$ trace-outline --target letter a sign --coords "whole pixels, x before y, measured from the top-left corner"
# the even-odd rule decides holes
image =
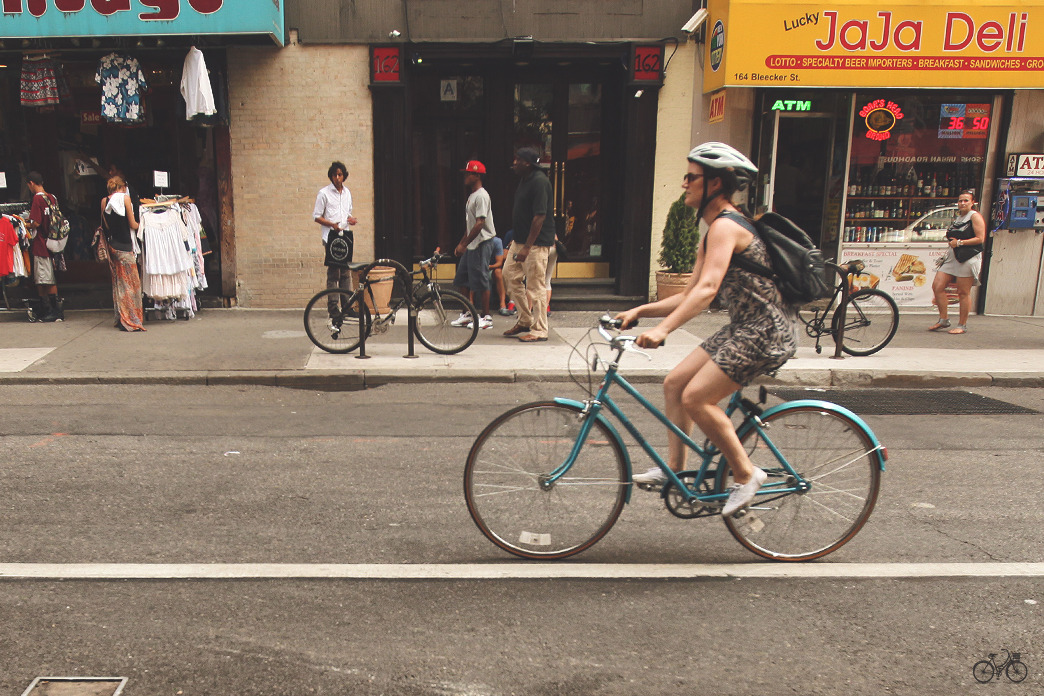
[[[440,97],[442,102],[455,102],[458,98],[458,84],[457,80],[441,80],[441,86]]]

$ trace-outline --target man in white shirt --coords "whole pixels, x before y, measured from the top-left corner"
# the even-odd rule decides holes
[[[483,178],[487,170],[481,161],[473,160],[468,162],[463,170],[465,187],[470,192],[466,205],[466,226],[464,235],[455,249],[455,254],[460,257],[454,283],[470,296],[471,301],[480,311],[480,329],[488,329],[493,325],[490,313],[490,267],[493,253],[493,239],[496,235],[492,214],[490,197],[483,185]],[[464,313],[450,324],[457,326],[469,326],[471,317]]]
[[[347,168],[342,162],[334,161],[327,170],[331,184],[321,189],[318,193],[313,214],[313,220],[321,226],[324,249],[328,241],[331,230],[349,230],[349,226],[358,224],[358,219],[352,216],[352,197],[350,191],[344,185],[347,175]],[[327,288],[338,288],[351,289],[349,269],[331,265],[327,269]],[[328,304],[332,319],[340,319],[342,308],[336,307],[337,295],[331,294]]]

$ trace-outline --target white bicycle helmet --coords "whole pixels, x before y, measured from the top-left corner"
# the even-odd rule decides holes
[[[704,143],[692,149],[688,155],[687,159],[704,167],[730,172],[735,178],[738,192],[744,190],[757,175],[758,169],[748,158],[734,148],[724,143],[711,141]]]

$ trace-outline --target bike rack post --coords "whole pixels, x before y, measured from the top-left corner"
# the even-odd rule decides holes
[[[835,348],[834,355],[830,358],[841,360],[845,359],[842,353],[842,347],[843,343],[849,293],[850,288],[846,271],[840,266],[828,262],[829,267],[836,271],[842,285],[841,303],[839,309],[839,321],[838,332],[835,338]]]
[[[359,359],[368,359],[372,356],[367,355],[366,352],[365,345],[368,332],[360,331],[360,335],[359,354],[354,358]],[[364,272],[360,273],[360,284],[362,283],[369,271],[373,268],[372,264],[369,268],[366,268]],[[365,298],[362,299],[365,305]]]
[[[419,358],[415,353],[414,340],[414,331],[416,324],[416,310],[413,303],[413,285],[411,272],[401,263],[393,259],[382,258],[374,261],[370,268],[377,266],[387,266],[394,269],[402,284],[408,315],[408,324],[407,328],[408,338],[408,353],[403,358]]]

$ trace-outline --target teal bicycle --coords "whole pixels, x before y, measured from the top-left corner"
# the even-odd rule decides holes
[[[560,398],[518,406],[497,417],[480,434],[469,452],[464,473],[464,492],[469,513],[482,533],[499,548],[526,559],[560,559],[579,554],[603,538],[615,523],[633,491],[631,459],[619,431],[606,415],[612,414],[668,478],[659,492],[668,511],[683,520],[721,514],[732,478],[728,463],[709,440],[699,445],[639,393],[617,370],[624,352],[643,352],[633,346],[637,337],[612,334],[621,324],[605,315],[596,330],[605,343],[591,341],[586,351],[573,348],[583,357],[588,377],[588,401]],[[735,392],[725,410],[737,423],[736,431],[753,463],[770,475],[747,510],[723,519],[730,533],[745,547],[766,560],[802,561],[820,558],[842,547],[864,526],[876,503],[887,453],[867,424],[849,409],[821,400],[797,400],[763,409],[768,394],[762,386],[758,404]],[[621,388],[674,433],[697,455],[700,467],[675,474],[609,394],[612,387]],[[616,357],[604,361],[597,352],[606,345]],[[597,388],[592,376],[605,369]]]

